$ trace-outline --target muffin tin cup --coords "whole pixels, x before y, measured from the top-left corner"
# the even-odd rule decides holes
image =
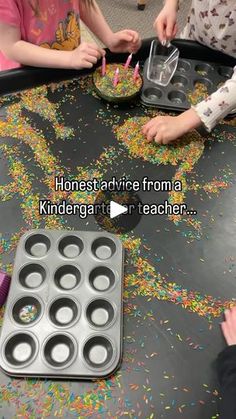
[[[101,292],[106,292],[110,291],[115,287],[116,283],[116,277],[114,272],[110,267],[106,266],[97,266],[90,272],[89,277],[89,282],[94,291]]]
[[[81,284],[81,272],[80,267],[76,265],[71,263],[67,263],[64,265],[59,266],[53,274],[55,286],[60,290],[64,292],[68,292],[73,291],[78,288]]]
[[[100,298],[92,300],[88,303],[86,310],[86,317],[88,321],[92,328],[97,329],[106,329],[112,326],[116,319],[116,309],[115,305],[110,302],[106,299]]]
[[[29,263],[23,266],[19,271],[18,276],[18,280],[20,284],[25,290],[29,290],[32,291],[37,289],[44,285],[44,283],[47,277],[47,272],[46,267],[40,262],[35,263]]]
[[[43,257],[47,255],[47,254],[50,250],[51,245],[51,241],[47,234],[32,234],[26,239],[25,244],[25,251],[31,256],[38,259]]]
[[[97,239],[92,243],[92,252],[95,257],[100,260],[103,261],[110,259],[115,253],[116,251],[116,247],[115,243],[112,239],[105,237],[101,237]]]
[[[18,297],[16,301],[11,305],[9,312],[9,316],[18,326],[22,326],[25,328],[28,326],[32,326],[32,324],[38,322],[43,314],[44,309],[44,305],[41,299],[37,296],[31,295],[27,296],[23,295],[25,296]]]
[[[11,282],[0,339],[0,367],[6,374],[21,377],[31,377],[73,379],[87,379],[106,378],[117,369],[121,358],[123,338],[123,303],[122,299],[124,254],[121,240],[108,232],[59,231],[38,229],[27,232],[18,243]]]
[[[69,328],[73,326],[79,319],[81,312],[80,304],[75,299],[65,295],[65,296],[56,297],[49,305],[48,312],[48,317],[51,323],[56,327],[61,329],[64,328]]]
[[[78,257],[82,254],[84,246],[82,240],[77,236],[72,234],[68,235],[67,235],[60,239],[58,246],[59,251],[62,256],[67,259],[74,259]]]
[[[54,333],[47,338],[43,345],[42,350],[42,357],[43,361],[49,368],[56,369],[64,369],[69,367],[73,362],[77,355],[77,343],[74,337],[68,333]]]
[[[213,93],[218,88],[219,84],[225,81],[232,76],[233,70],[231,67],[222,65],[215,63],[206,63],[199,60],[179,59],[178,65],[175,73],[169,83],[166,87],[161,86],[151,82],[147,79],[148,60],[146,60],[144,67],[144,82],[141,95],[141,100],[144,105],[151,107],[155,107],[167,110],[179,112],[188,109],[191,105],[188,98],[188,95],[195,90],[196,83],[201,83],[206,86],[209,94]]]
[[[97,334],[89,337],[89,338],[84,344],[82,351],[82,357],[84,364],[85,362],[86,367],[93,371],[105,369],[109,368],[116,356],[116,350],[115,346],[109,337],[103,334],[101,335]]]
[[[219,66],[218,69],[218,73],[221,77],[225,78],[229,79],[228,78],[232,77],[233,72],[232,68],[224,66]]]
[[[2,355],[7,364],[13,369],[20,369],[25,368],[31,364],[32,364],[37,355],[38,349],[39,348],[38,341],[36,337],[33,333],[29,332],[22,331],[18,331],[9,335],[5,341],[2,346]]]

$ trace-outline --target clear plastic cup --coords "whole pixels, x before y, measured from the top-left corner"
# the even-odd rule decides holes
[[[176,70],[178,64],[179,54],[179,50],[170,43],[163,45],[159,42],[157,40],[153,40],[151,44],[150,52],[148,61],[147,72],[147,79],[152,82],[159,85],[164,86],[168,85]]]

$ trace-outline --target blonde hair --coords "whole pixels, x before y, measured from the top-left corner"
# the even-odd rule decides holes
[[[40,11],[39,0],[28,0],[31,7],[36,17],[39,17],[40,15]],[[82,0],[80,1],[86,5],[86,6],[93,7],[94,5],[94,0]]]

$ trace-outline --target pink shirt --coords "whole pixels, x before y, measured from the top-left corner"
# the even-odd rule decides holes
[[[79,45],[80,41],[79,12],[79,0],[0,0],[0,22],[19,27],[21,34],[21,39],[30,43],[48,48],[64,50],[71,50],[75,48]],[[20,67],[20,64],[9,60],[0,50],[0,70],[7,70],[13,68]],[[37,13],[37,3],[39,6],[39,16]]]

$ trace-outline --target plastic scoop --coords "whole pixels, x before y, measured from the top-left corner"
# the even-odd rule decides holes
[[[148,61],[147,72],[147,79],[152,82],[159,85],[164,86],[168,85],[176,70],[178,64],[179,54],[179,50],[171,44],[169,42],[165,45],[161,44],[157,40],[153,40],[151,44],[150,52]]]

